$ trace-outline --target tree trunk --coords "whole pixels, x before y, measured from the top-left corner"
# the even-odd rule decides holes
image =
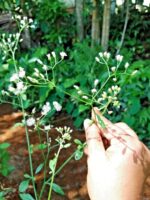
[[[119,54],[120,51],[123,45],[124,40],[127,27],[129,18],[129,0],[127,0],[126,3],[126,12],[125,21],[124,25],[121,39],[119,47],[116,53],[116,55]]]
[[[76,17],[77,27],[76,25],[77,29],[77,36],[80,42],[81,41],[82,41],[84,37],[84,32],[83,17],[83,1],[85,0],[76,0],[75,4],[76,2]]]
[[[109,36],[110,22],[110,14],[111,8],[110,10],[111,6],[111,0],[105,0],[104,6],[103,19],[102,34],[101,47],[102,45],[103,50],[107,51],[108,47]]]
[[[100,30],[99,15],[99,0],[93,0],[93,6],[94,8],[92,14],[92,32],[91,30],[92,34],[92,47],[97,44],[99,44],[100,40]]]

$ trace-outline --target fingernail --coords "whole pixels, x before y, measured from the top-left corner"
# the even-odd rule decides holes
[[[84,122],[84,128],[87,129],[88,127],[92,125],[93,121],[89,119],[85,119]]]

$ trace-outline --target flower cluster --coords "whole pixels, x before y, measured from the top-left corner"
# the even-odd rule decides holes
[[[19,67],[19,69],[18,73],[11,74],[13,75],[10,77],[10,81],[11,83],[8,87],[8,91],[14,93],[16,95],[22,94],[27,90],[27,86],[23,81],[22,79],[24,78],[26,74],[25,70],[21,67]]]
[[[73,131],[70,127],[64,126],[63,128],[61,127],[56,127],[57,132],[58,132],[62,135],[58,137],[57,137],[56,141],[60,144],[61,148],[67,148],[71,146],[71,143],[65,143],[71,140],[71,134]]]
[[[17,46],[15,45],[19,42],[22,42],[22,39],[20,39],[20,33],[8,34],[3,33],[0,38],[0,48],[3,49],[3,55],[5,55],[1,58],[4,60],[7,55],[14,50],[16,50]]]
[[[47,102],[42,106],[41,113],[41,117],[36,119],[34,119],[36,118],[32,116],[27,119],[26,121],[26,125],[30,127],[31,126],[35,126],[36,122],[37,121],[41,120],[43,118],[48,115],[49,112],[52,111],[52,107],[49,102]],[[58,112],[60,112],[62,108],[62,106],[56,101],[54,101],[53,104],[54,109]],[[52,127],[52,125],[45,125],[44,128],[45,131],[47,131],[51,129]],[[36,108],[33,108],[32,110],[32,114],[33,116],[36,112]]]
[[[109,102],[109,104],[112,103],[114,107],[120,108],[118,107],[120,107],[120,103],[117,99],[117,95],[118,95],[121,89],[119,86],[116,85],[111,87],[106,91],[108,92],[104,91],[103,92],[100,98],[98,98],[98,102],[100,103]]]
[[[30,17],[29,20],[27,16],[22,16],[17,14],[17,15],[12,16],[12,19],[20,23],[19,24],[19,25],[21,29],[25,29],[23,28],[30,26],[32,29],[32,25],[30,25],[34,22],[33,21]]]

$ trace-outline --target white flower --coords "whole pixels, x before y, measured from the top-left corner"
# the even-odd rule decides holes
[[[51,56],[52,55],[48,54],[47,55],[48,60],[51,60]]]
[[[42,115],[46,115],[51,109],[50,103],[49,102],[45,102],[47,103],[42,107],[42,112],[41,113]]]
[[[32,117],[31,117],[27,119],[26,122],[27,126],[29,126],[29,127],[34,125],[35,123],[35,119]]]
[[[80,95],[81,93],[82,95],[82,91],[80,89],[77,93]]]
[[[17,89],[20,90],[24,89],[24,83],[21,81],[16,84],[17,85]]]
[[[48,131],[54,126],[50,125],[46,125],[45,127],[44,125],[44,130],[47,131]]]
[[[139,70],[134,70],[131,75],[135,75],[138,71]]]
[[[13,92],[15,91],[15,89],[11,84],[10,86],[9,84],[8,91]]]
[[[79,90],[79,86],[75,85],[73,87],[78,90]]]
[[[39,59],[37,59],[37,62],[42,65],[43,65],[43,62]]]
[[[100,59],[97,57],[95,57],[95,60],[98,62],[100,62]]]
[[[97,91],[94,87],[91,91],[93,94],[97,92]]]
[[[99,81],[98,79],[95,79],[94,83],[94,87],[96,87],[98,85]]]
[[[116,59],[118,62],[122,62],[123,58],[123,56],[122,55],[118,55],[117,54]]]
[[[110,89],[109,87],[108,92],[111,93],[112,91],[111,87]]]
[[[103,57],[103,53],[101,51],[99,54],[100,57]]]
[[[32,114],[35,114],[36,110],[35,106],[32,110]]]
[[[107,93],[104,91],[102,94],[102,98],[105,99],[107,98]]]
[[[54,100],[53,105],[56,110],[57,112],[58,110],[58,112],[62,110],[62,106],[56,101],[55,102]]]
[[[112,111],[108,111],[108,114],[112,114],[114,112]]]
[[[98,103],[101,103],[103,100],[103,98],[98,98],[97,102],[98,100]]]
[[[38,83],[38,80],[34,78],[27,76],[27,79],[33,83]],[[34,75],[37,75],[35,73],[37,72],[35,72]]]
[[[126,62],[124,67],[125,67],[126,70],[129,66],[129,64],[130,63]]]
[[[3,90],[1,92],[2,95],[9,95],[9,93],[7,91]]]
[[[21,67],[20,66],[18,74],[20,78],[24,78],[26,73],[24,69]]]
[[[111,71],[114,72],[115,72],[116,68],[115,66],[113,67],[111,67]]]
[[[52,52],[51,53],[54,59],[55,57],[56,59],[56,53],[54,51]]]
[[[104,52],[103,56],[104,54],[104,58],[105,56],[108,60],[110,57],[110,53],[106,52]]]
[[[84,96],[86,95],[82,96],[83,99],[88,99],[88,96]]]
[[[33,19],[29,18],[29,23],[33,23]]]
[[[68,55],[64,52],[60,52],[61,59],[65,59],[63,58],[67,56]]]
[[[14,82],[18,80],[19,78],[18,74],[16,73],[15,73],[11,76],[10,81],[13,82]]]
[[[49,68],[45,65],[43,65],[42,69],[43,67],[43,70],[47,71],[48,69]]]
[[[117,80],[117,78],[113,78],[113,81],[116,82]]]

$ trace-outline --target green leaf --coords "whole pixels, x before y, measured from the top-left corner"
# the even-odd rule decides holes
[[[53,191],[59,194],[60,195],[65,195],[64,191],[63,190],[58,184],[54,183],[53,182],[52,187]]]
[[[68,88],[74,85],[77,81],[76,79],[66,79],[63,85],[65,88]]]
[[[37,148],[39,149],[37,150],[42,150],[47,148],[47,145],[45,144],[39,144]]]
[[[28,179],[33,179],[31,178],[33,177],[28,174],[24,174],[24,177]]]
[[[23,194],[19,194],[20,198],[23,200],[35,200],[30,194],[24,193]]]
[[[98,114],[96,114],[96,116],[100,125],[102,128],[106,128],[106,125],[105,124]]]
[[[83,105],[79,105],[79,113],[81,113],[89,109],[89,106]]]
[[[4,143],[0,144],[0,149],[7,149],[10,145],[10,143]]]
[[[38,174],[42,169],[44,165],[44,163],[41,163],[36,169],[35,174]]]
[[[82,122],[83,119],[82,119],[79,117],[78,116],[74,122],[75,127],[79,128],[81,126]]]
[[[51,85],[43,87],[42,86],[39,90],[39,97],[40,103],[43,103],[46,99],[48,97],[49,93],[54,87]]]
[[[76,139],[74,140],[75,144],[80,145],[82,145],[82,142],[78,139]]]
[[[57,159],[56,157],[54,158],[53,159],[49,161],[49,168],[50,168],[52,172],[54,172]]]
[[[74,105],[73,103],[69,101],[66,105],[66,110],[68,114],[69,112],[69,114],[73,111]]]
[[[13,128],[22,127],[24,126],[24,124],[20,122],[16,123],[15,123],[13,127]]]
[[[76,149],[75,156],[75,160],[80,160],[81,159],[83,155],[83,151],[77,150]]]
[[[129,113],[132,115],[134,115],[139,112],[139,111],[141,107],[140,100],[137,98],[133,98],[132,100],[132,104],[130,108]]]
[[[25,192],[27,189],[29,185],[29,180],[24,180],[26,181],[22,181],[19,186],[19,192]]]

